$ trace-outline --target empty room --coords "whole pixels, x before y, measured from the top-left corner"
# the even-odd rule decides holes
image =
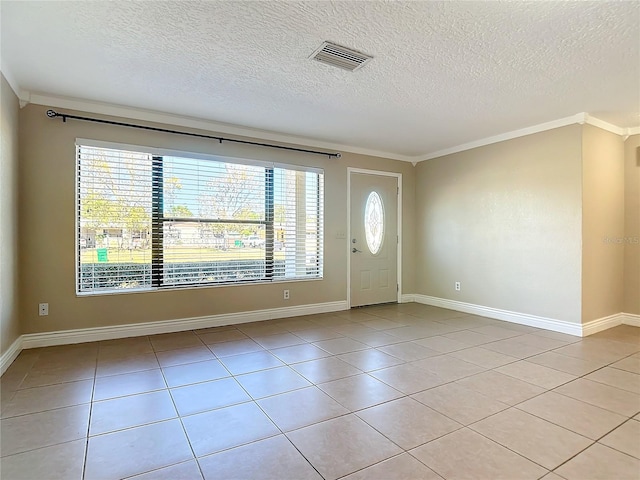
[[[102,1],[0,1],[0,480],[339,480],[640,480],[640,3],[636,1]]]

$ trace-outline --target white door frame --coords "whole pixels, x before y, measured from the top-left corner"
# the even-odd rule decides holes
[[[401,304],[402,292],[402,198],[403,194],[402,185],[402,173],[372,170],[348,167],[347,172],[347,244],[346,248],[347,256],[347,307],[351,309],[351,206],[351,174],[363,174],[393,177],[397,179],[398,190],[397,213],[397,230],[398,234],[397,253],[397,279],[398,285],[397,298],[397,302]]]

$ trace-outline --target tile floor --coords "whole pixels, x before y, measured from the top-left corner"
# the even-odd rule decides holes
[[[640,327],[620,326],[585,339],[417,304],[403,304],[177,333],[23,351],[1,379],[0,472],[1,479],[254,479],[509,479],[640,479]]]

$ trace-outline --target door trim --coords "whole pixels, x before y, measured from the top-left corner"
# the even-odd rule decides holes
[[[346,245],[347,263],[347,308],[351,309],[351,246],[350,239],[352,238],[351,233],[351,178],[352,174],[362,174],[392,177],[397,179],[398,192],[397,213],[397,230],[398,234],[397,253],[397,279],[398,285],[397,298],[397,302],[401,304],[402,290],[402,240],[403,236],[402,225],[402,200],[403,196],[402,181],[402,173],[372,170],[349,167],[347,169],[347,241]]]

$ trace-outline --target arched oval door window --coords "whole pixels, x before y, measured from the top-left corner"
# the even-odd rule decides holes
[[[382,200],[376,191],[372,191],[368,196],[365,207],[364,220],[364,227],[367,246],[372,254],[377,254],[381,249],[384,237],[384,210]]]

